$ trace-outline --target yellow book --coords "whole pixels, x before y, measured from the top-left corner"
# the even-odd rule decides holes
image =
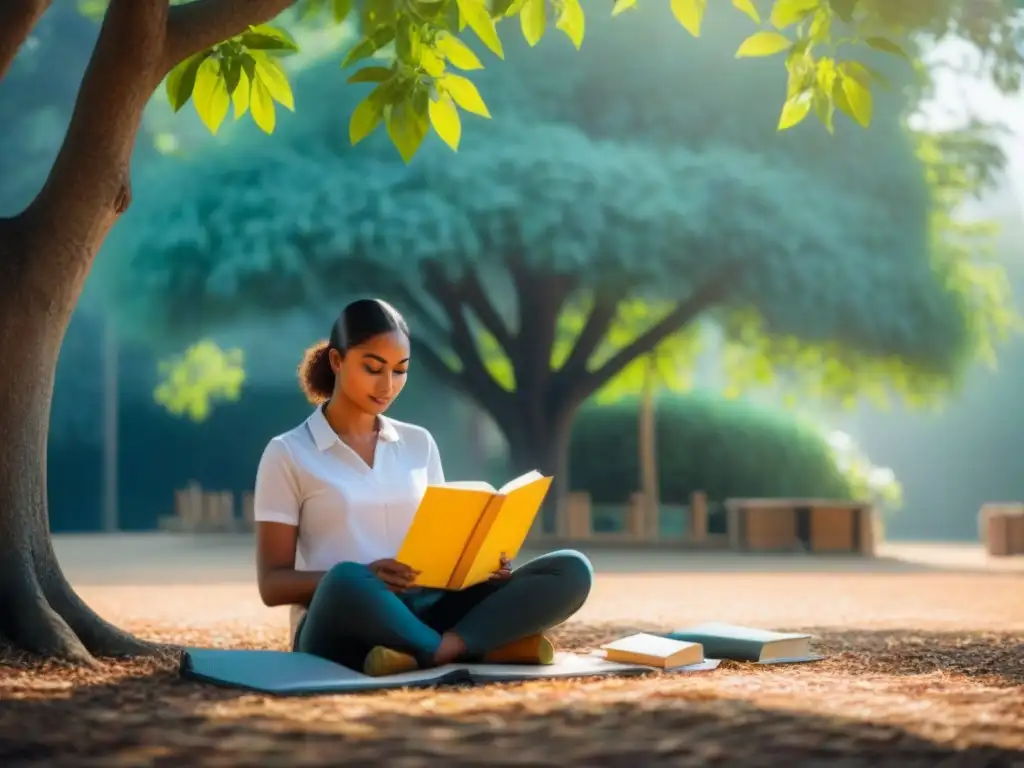
[[[601,646],[607,660],[621,663],[638,664],[667,669],[698,664],[705,661],[703,645],[695,642],[683,641],[646,633],[636,633]]]
[[[499,567],[502,552],[510,560],[518,555],[553,479],[533,470],[506,483],[498,490],[484,482],[454,482],[428,486],[396,559],[420,572],[414,586],[459,590],[487,580]]]

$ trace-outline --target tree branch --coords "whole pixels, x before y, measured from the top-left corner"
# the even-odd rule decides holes
[[[490,334],[494,337],[506,354],[511,358],[514,352],[515,338],[499,315],[486,293],[478,275],[473,270],[467,270],[458,286],[465,302],[473,311]]]
[[[505,263],[513,282],[519,307],[519,332],[516,354],[513,358],[518,385],[516,392],[527,398],[535,399],[542,393],[548,395],[551,375],[551,362],[556,336],[558,320],[564,305],[579,281],[572,275],[554,275],[538,272],[518,257],[507,258]],[[544,407],[537,412],[544,414]]]
[[[189,3],[172,7],[168,16],[167,43],[164,50],[163,69],[165,73],[186,58],[243,32],[250,25],[262,24],[271,20],[296,2],[296,0],[197,0]]]
[[[616,353],[597,370],[583,374],[576,385],[568,382],[575,402],[581,403],[629,365],[634,360],[652,350],[669,336],[686,325],[719,299],[727,292],[729,283],[735,276],[739,267],[739,263],[731,262],[720,269],[664,317]]]
[[[623,287],[601,288],[596,293],[593,306],[577,339],[571,352],[556,375],[560,381],[571,381],[586,371],[587,363],[607,333],[616,316],[619,303],[626,297],[627,292]]]
[[[434,297],[445,312],[449,321],[452,348],[459,357],[463,366],[461,377],[464,381],[466,391],[470,394],[486,409],[495,415],[501,412],[509,394],[502,389],[487,370],[485,366],[463,312],[463,308],[459,298],[438,264],[429,262],[423,265],[424,286]]]
[[[93,53],[87,66],[63,143],[43,188],[24,215],[31,217],[35,230],[45,233],[59,232],[76,249],[97,250],[115,218],[127,209],[131,197],[129,167],[132,150],[144,109],[162,75],[159,70],[168,10],[168,0],[110,0]]]
[[[462,375],[450,367],[444,360],[440,353],[426,340],[414,334],[413,339],[417,357],[423,359],[425,367],[429,370],[445,385],[462,394],[472,396],[472,392],[469,389]]]
[[[21,47],[40,18],[51,4],[51,0],[1,0],[0,5],[0,81],[2,81]]]
[[[384,292],[393,294],[401,299],[396,303],[402,304],[416,316],[415,322],[425,328],[426,334],[413,334],[417,344],[422,343],[426,340],[438,341],[448,339],[452,332],[439,320],[422,299],[418,296],[413,288],[400,279],[395,279]],[[369,269],[380,270],[379,265],[368,265]]]

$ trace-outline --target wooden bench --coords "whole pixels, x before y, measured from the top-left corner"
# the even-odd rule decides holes
[[[253,494],[249,492],[242,495],[242,518],[236,516],[235,495],[229,491],[206,491],[198,483],[191,483],[186,487],[175,492],[174,514],[160,518],[158,525],[161,530],[179,533],[222,533],[251,531],[253,527]]]
[[[623,509],[623,530],[612,532],[595,531],[593,505],[589,492],[579,491],[567,494],[559,516],[557,538],[569,542],[644,543],[669,542],[701,544],[714,544],[713,537],[708,537],[708,504],[706,494],[699,492],[693,494],[689,508],[689,520],[682,536],[663,537],[660,532],[660,522],[657,510],[650,510],[641,492],[631,494]],[[679,513],[685,515],[685,508],[681,508]],[[535,539],[544,538],[538,534]]]
[[[875,509],[870,503],[825,499],[731,499],[726,501],[727,525],[730,548],[737,551],[766,552],[850,553],[872,556],[875,551]]]
[[[980,538],[988,554],[997,557],[1024,555],[1024,504],[1013,502],[994,502],[983,505],[979,512],[979,528]]]

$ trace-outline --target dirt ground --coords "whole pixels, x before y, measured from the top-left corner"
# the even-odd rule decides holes
[[[0,660],[0,766],[168,766],[176,762],[213,766],[418,766],[422,765],[725,766],[1024,766],[1024,568],[986,568],[981,561],[943,566],[933,563],[733,559],[633,554],[594,554],[598,578],[591,601],[558,635],[562,647],[586,648],[632,630],[661,630],[703,620],[732,621],[773,628],[812,630],[828,659],[817,664],[762,668],[731,663],[701,675],[569,681],[301,698],[272,698],[181,681],[173,659],[140,661],[88,671],[9,657]],[[148,638],[165,642],[216,647],[282,648],[286,640],[286,614],[262,607],[246,577],[250,554],[244,547],[214,546],[153,550],[129,542],[103,546],[66,544],[57,550],[80,594],[105,617]]]

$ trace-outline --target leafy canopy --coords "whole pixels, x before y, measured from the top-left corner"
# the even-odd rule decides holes
[[[348,78],[351,83],[374,83],[374,89],[350,112],[348,137],[354,146],[382,126],[406,163],[412,160],[431,128],[455,151],[462,138],[462,112],[490,118],[488,105],[468,73],[485,67],[482,59],[466,41],[472,37],[500,60],[506,55],[500,32],[514,22],[530,47],[555,30],[565,35],[578,50],[583,45],[587,20],[580,0],[365,0],[305,0],[300,5],[301,18],[338,24],[355,21],[362,38],[340,62],[344,70],[360,65]],[[908,22],[927,23],[942,0],[913,3],[922,17],[893,12],[891,0],[779,0],[770,3],[732,0],[732,5],[757,27],[736,49],[736,58],[779,56],[787,74],[786,95],[778,118],[778,130],[790,129],[813,113],[831,133],[837,111],[867,128],[873,117],[873,88],[886,79],[860,61],[867,48],[910,60],[901,44]],[[299,50],[294,38],[278,26],[260,25],[178,64],[166,80],[167,97],[176,111],[190,101],[205,124],[215,133],[232,110],[236,120],[248,113],[264,132],[273,132],[276,122],[275,103],[294,110],[292,90],[277,58]],[[709,0],[669,0],[674,17],[694,37],[700,36]],[[614,16],[635,11],[638,0],[615,0],[610,12]]]

